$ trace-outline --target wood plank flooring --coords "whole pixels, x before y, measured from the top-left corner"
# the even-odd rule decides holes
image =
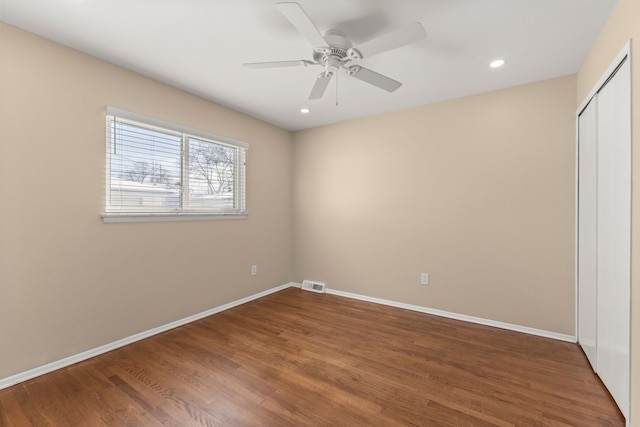
[[[577,345],[324,294],[316,294],[291,288],[55,372],[0,391],[0,426],[199,426],[623,426],[625,421]]]

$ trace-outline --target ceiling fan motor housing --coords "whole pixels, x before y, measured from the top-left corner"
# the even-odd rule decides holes
[[[352,44],[346,36],[341,32],[337,30],[329,30],[323,35],[329,46],[325,46],[315,47],[313,55],[314,61],[323,65],[328,70],[336,70],[350,61],[348,51],[352,48]]]

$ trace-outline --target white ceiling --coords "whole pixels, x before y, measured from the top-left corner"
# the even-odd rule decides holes
[[[304,59],[312,60],[312,47],[276,7],[277,0],[0,0],[0,20],[290,130],[297,130],[576,73],[618,0],[297,0],[322,33],[330,29],[340,29],[356,45],[416,21],[421,22],[428,34],[425,40],[359,61],[362,65],[402,82],[403,86],[394,93],[388,93],[340,72],[337,107],[335,78],[322,99],[311,101],[307,99],[321,67],[296,67],[272,69],[249,69],[241,65],[246,62]],[[499,56],[509,61],[501,69],[489,69],[488,63]],[[307,106],[312,112],[303,116],[298,110]]]

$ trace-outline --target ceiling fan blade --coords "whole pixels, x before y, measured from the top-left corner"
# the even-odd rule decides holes
[[[329,45],[325,40],[323,36],[299,4],[294,2],[283,2],[276,5],[281,12],[311,44],[314,47],[326,47]]]
[[[353,77],[389,92],[393,92],[403,85],[402,83],[366,68],[358,66],[352,66],[348,68],[348,74]]]
[[[261,68],[275,68],[286,67],[303,66],[316,65],[316,63],[311,61],[305,60],[291,60],[287,61],[274,61],[268,62],[246,63],[242,64],[248,68],[260,69]]]
[[[416,22],[407,26],[359,45],[355,49],[351,49],[357,59],[366,58],[384,52],[403,46],[422,40],[426,37],[426,33],[421,23]]]
[[[309,96],[310,100],[322,98],[332,78],[334,73],[330,71],[323,71],[318,77],[315,83]]]

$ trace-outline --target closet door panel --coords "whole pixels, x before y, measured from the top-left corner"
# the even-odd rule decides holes
[[[598,132],[598,163],[597,256],[597,372],[613,396],[624,415],[628,417],[629,391],[630,279],[630,211],[631,179],[630,156],[631,152],[630,129],[630,69],[628,59],[598,94],[597,124]]]
[[[593,99],[579,116],[578,161],[578,269],[577,273],[578,289],[578,340],[593,369],[596,370],[597,296],[597,220],[597,130],[596,99]]]

